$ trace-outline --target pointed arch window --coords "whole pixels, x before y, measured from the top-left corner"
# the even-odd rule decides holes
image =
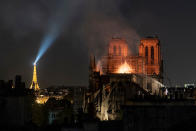
[[[145,50],[145,56],[148,57],[148,47],[146,47]]]
[[[148,64],[148,47],[145,47],[145,54],[146,60],[146,64]]]
[[[152,59],[151,64],[154,64],[154,47],[152,45],[151,50],[151,61]]]
[[[121,46],[119,46],[119,55],[121,55]]]
[[[116,46],[114,46],[113,48],[114,56],[116,53]]]

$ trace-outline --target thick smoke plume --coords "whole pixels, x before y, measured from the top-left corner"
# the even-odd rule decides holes
[[[10,79],[10,76],[14,76],[16,74],[21,74],[30,82],[32,76],[31,71],[31,64],[36,56],[42,42],[45,37],[54,39],[52,40],[53,46],[44,58],[40,60],[39,71],[41,84],[46,86],[52,83],[56,82],[69,84],[78,83],[86,84],[88,77],[88,65],[89,55],[93,54],[99,58],[106,53],[107,44],[111,38],[115,36],[126,38],[133,53],[136,50],[139,37],[134,29],[131,25],[130,21],[123,14],[121,6],[127,0],[59,0],[9,0],[2,0],[0,3],[0,41],[5,47],[1,49],[0,54],[4,59],[2,61],[2,67],[6,65],[15,65],[15,68],[11,67],[8,72],[2,71],[1,79],[7,78]],[[58,5],[60,1],[64,1],[66,3],[66,7],[61,10],[57,9]],[[49,31],[51,26],[57,24],[58,31]],[[50,64],[54,64],[57,66],[46,66]],[[56,15],[61,17],[54,18]],[[46,33],[53,34],[51,36]],[[25,68],[21,68],[22,64]],[[28,72],[23,74],[20,72]],[[49,80],[45,80],[46,77]]]
[[[39,33],[41,36],[37,36],[41,43],[41,37],[47,37],[47,32],[49,37],[57,37],[60,33],[59,29],[64,30],[63,36],[72,35],[68,41],[72,41],[72,38],[76,38],[79,36],[82,41],[81,43],[86,45],[89,50],[89,54],[93,52],[94,54],[99,56],[103,53],[103,49],[105,49],[108,42],[112,37],[122,37],[126,39],[130,45],[131,49],[134,53],[136,49],[134,45],[138,43],[139,37],[136,32],[132,27],[130,23],[123,14],[121,6],[126,0],[76,0],[60,0],[56,1],[52,0],[19,0],[15,1],[11,0],[1,1],[1,6],[2,4],[0,15],[1,15],[2,29],[10,31],[13,38],[16,39],[27,37],[32,37],[32,33]],[[48,32],[54,32],[51,36]],[[69,33],[68,30],[75,30]],[[62,3],[60,7],[59,8],[59,3]],[[49,29],[55,27],[56,29]],[[71,26],[69,22],[73,24]]]
[[[120,37],[126,39],[129,45],[131,53],[136,53],[138,44],[139,42],[139,36],[136,31],[132,28],[131,24],[124,17],[121,13],[120,4],[121,6],[121,1],[119,0],[106,0],[108,1],[102,0],[98,0],[90,1],[90,0],[84,5],[89,7],[85,9],[85,11],[84,16],[82,21],[81,22],[82,27],[78,30],[82,32],[81,33],[80,35],[82,36],[89,49],[89,53],[92,53],[98,57],[100,57],[106,53],[107,46],[109,41],[114,37]]]
[[[68,7],[65,13],[69,14],[67,18],[70,24],[66,24],[61,28],[63,31],[43,58],[39,62],[39,78],[40,84],[46,86],[51,84],[60,83],[68,85],[77,83],[80,84],[87,84],[88,78],[88,65],[89,55],[93,54],[100,58],[104,52],[109,40],[114,36],[123,36],[128,41],[130,49],[133,53],[136,52],[139,38],[138,33],[143,37],[156,34],[160,37],[162,48],[162,52],[168,52],[164,54],[164,61],[166,61],[168,66],[167,69],[173,80],[178,78],[180,82],[184,81],[194,80],[195,76],[194,75],[190,76],[188,73],[194,69],[195,63],[191,64],[182,72],[183,65],[181,64],[184,57],[184,46],[178,46],[187,43],[194,43],[195,39],[194,35],[188,33],[195,34],[196,29],[193,28],[195,24],[195,8],[193,2],[190,2],[184,5],[184,2],[167,0],[162,1],[154,0],[62,0],[66,2]],[[20,74],[28,81],[27,85],[31,82],[32,76],[32,63],[34,60],[40,47],[40,44],[44,37],[48,28],[48,21],[53,15],[60,0],[0,0],[0,55],[1,59],[0,70],[0,79],[13,79],[13,75]],[[185,63],[192,63],[195,44],[189,46],[185,46],[187,51],[189,52]],[[72,4],[80,5],[76,8],[72,8]],[[174,50],[179,54],[174,57]],[[183,73],[190,77],[184,77]],[[179,47],[178,51],[175,47]]]

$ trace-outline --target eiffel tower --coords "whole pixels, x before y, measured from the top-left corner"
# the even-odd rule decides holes
[[[36,64],[34,64],[33,78],[32,83],[30,87],[30,89],[35,89],[33,90],[38,91],[40,89],[37,81],[37,77],[36,68]]]

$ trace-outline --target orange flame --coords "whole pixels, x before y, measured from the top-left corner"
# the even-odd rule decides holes
[[[132,69],[131,68],[127,63],[125,60],[125,63],[121,65],[117,71],[117,73],[123,73],[121,74],[125,73],[124,74],[132,73]]]

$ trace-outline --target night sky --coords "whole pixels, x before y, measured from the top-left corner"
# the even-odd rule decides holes
[[[38,81],[41,87],[47,87],[51,85],[88,85],[88,71],[89,55],[93,53],[98,59],[105,53],[105,49],[108,42],[113,36],[118,36],[126,38],[133,54],[137,52],[137,48],[140,38],[153,35],[158,35],[161,41],[162,52],[164,60],[164,73],[166,77],[170,79],[173,85],[187,83],[195,82],[196,78],[196,62],[195,58],[196,54],[196,45],[195,41],[196,29],[196,2],[187,0],[0,0],[0,56],[1,60],[0,65],[0,79],[6,80],[13,79],[16,74],[21,74],[28,87],[32,79],[33,63],[37,55],[41,42],[45,36],[49,27],[54,24],[61,25],[58,37],[49,49],[40,60],[37,65],[38,75]],[[60,19],[54,20],[57,14],[61,14]],[[62,5],[64,5],[62,10]]]

